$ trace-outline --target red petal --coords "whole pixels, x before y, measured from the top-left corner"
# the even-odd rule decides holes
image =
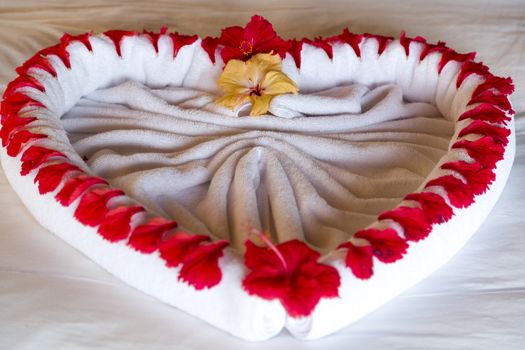
[[[473,52],[465,54],[460,54],[449,48],[445,48],[443,51],[441,59],[438,65],[438,73],[441,73],[442,69],[445,67],[448,62],[453,61],[462,62],[469,61],[474,59],[476,54]]]
[[[30,146],[23,154],[21,158],[22,163],[20,175],[24,176],[28,174],[28,173],[41,165],[45,162],[54,157],[66,157],[63,153],[58,151],[42,147],[36,146]]]
[[[134,206],[128,207],[124,206],[120,206],[108,211],[104,217],[98,229],[98,232],[102,237],[111,242],[119,241],[127,238],[130,232],[130,224],[132,216],[140,212],[146,211],[142,206]]]
[[[446,222],[452,218],[453,214],[453,210],[440,195],[430,192],[423,192],[419,193],[413,193],[406,196],[404,200],[413,200],[418,202],[421,206],[426,216],[431,223],[442,223]]]
[[[15,79],[8,84],[3,95],[4,99],[16,93],[18,89],[25,88],[30,88],[35,89],[41,92],[45,92],[45,87],[36,79],[27,75],[23,75],[25,76],[20,76]]]
[[[38,139],[47,138],[47,135],[39,134],[35,134],[27,130],[23,129],[14,133],[11,137],[6,147],[8,155],[12,157],[18,155],[24,145],[28,142],[33,141]]]
[[[63,177],[70,171],[80,170],[77,166],[67,163],[59,163],[40,168],[39,170],[36,176],[35,175],[34,183],[38,183],[39,193],[44,194],[52,191],[56,189],[62,181]]]
[[[277,271],[282,271],[282,265],[279,259],[273,251],[266,247],[260,247],[256,245],[248,239],[245,243],[246,250],[244,256],[245,261],[245,265],[248,269],[253,270],[258,270],[263,267],[270,267]]]
[[[502,144],[496,143],[494,139],[490,136],[484,136],[474,141],[460,140],[453,144],[452,148],[456,149],[461,148],[465,149],[469,155],[471,157],[487,168],[494,168],[496,163],[504,157],[505,148]]]
[[[411,42],[415,41],[416,42],[422,43],[426,43],[426,39],[420,36],[413,38],[406,37],[406,33],[402,30],[400,38],[400,43],[402,47],[403,45],[407,58],[409,55],[409,51]]]
[[[274,30],[272,24],[261,16],[256,15],[252,16],[251,20],[246,26],[244,32],[244,39],[247,40],[253,44],[253,50],[252,55],[259,53],[268,53],[272,51],[277,54],[279,54],[281,58],[284,58],[288,47],[288,43],[279,37]]]
[[[446,48],[446,43],[440,41],[436,44],[431,44],[427,43],[424,47],[420,55],[420,61],[421,61],[428,55],[434,52],[441,52],[445,50]]]
[[[469,207],[472,204],[474,199],[474,195],[470,187],[459,179],[451,175],[446,175],[430,181],[426,184],[425,188],[433,186],[440,186],[444,188],[452,205],[459,208]]]
[[[389,43],[393,40],[393,37],[389,37],[385,36],[377,35],[366,33],[362,35],[366,38],[370,38],[375,39],[378,43],[378,55],[381,55],[384,51]]]
[[[433,227],[425,215],[424,211],[420,208],[413,208],[402,206],[393,210],[382,213],[378,218],[381,220],[388,219],[394,220],[402,226],[405,235],[405,239],[411,241],[418,241],[427,237]]]
[[[459,122],[466,119],[481,120],[487,121],[495,123],[503,123],[512,119],[507,116],[505,112],[494,106],[490,104],[484,103],[464,112],[458,119]]]
[[[71,68],[69,56],[69,52],[66,49],[67,46],[62,43],[60,43],[53,46],[44,49],[38,52],[39,55],[47,56],[52,55],[54,55],[58,57],[63,63],[67,68]]]
[[[192,252],[185,259],[179,274],[179,279],[184,281],[191,285],[196,289],[199,290],[212,287],[219,283],[222,277],[222,273],[218,263],[219,258],[223,256],[224,248],[230,244],[226,241],[218,241],[213,243],[204,245],[202,244],[194,248]]]
[[[218,38],[206,37],[201,42],[201,47],[205,50],[209,57],[211,62],[215,64],[216,58],[215,60],[215,55],[219,40]]]
[[[313,41],[309,39],[303,39],[304,42],[313,46],[323,49],[329,58],[332,59],[333,57],[333,49],[331,45],[325,39],[318,37]]]
[[[95,185],[102,184],[108,184],[103,178],[94,177],[84,174],[83,174],[76,177],[68,179],[60,191],[56,194],[55,198],[60,204],[64,206],[68,206],[84,193],[87,189]]]
[[[156,250],[162,235],[167,232],[177,227],[177,223],[175,221],[167,220],[161,217],[157,217],[144,224],[138,225],[133,231],[129,239],[128,244],[136,250],[143,253],[150,253]]]
[[[184,232],[178,232],[167,240],[160,243],[159,248],[160,255],[166,262],[166,266],[171,267],[175,267],[182,263],[189,254],[202,242],[211,240],[208,236],[204,235],[189,234]]]
[[[472,95],[474,97],[478,96],[482,93],[486,91],[494,90],[504,95],[511,95],[514,91],[514,86],[511,78],[509,77],[505,78],[496,76],[490,74],[485,76],[485,82],[477,86]]]
[[[173,57],[175,58],[178,54],[179,50],[184,46],[193,44],[198,38],[198,36],[196,35],[180,35],[177,33],[169,33],[169,35],[172,41],[173,45]]]
[[[20,67],[16,68],[16,72],[21,76],[28,75],[28,71],[33,68],[41,69],[47,72],[52,76],[55,77],[57,76],[57,72],[47,58],[43,56],[39,53],[36,54],[29,59]]]
[[[4,123],[7,118],[11,116],[17,115],[23,108],[28,107],[34,107],[36,108],[41,107],[46,108],[41,102],[34,100],[30,97],[21,93],[15,93],[2,101],[1,107],[1,111],[2,117],[1,122]]]
[[[80,200],[78,207],[75,211],[74,216],[80,222],[85,225],[94,227],[100,224],[108,212],[107,204],[109,200],[117,196],[120,196],[124,194],[123,190],[104,188],[96,188],[84,194]]]
[[[510,101],[506,95],[496,95],[494,91],[485,91],[472,98],[467,105],[471,105],[477,103],[485,103],[496,106],[502,110],[512,113],[516,112],[512,108]]]
[[[508,143],[508,138],[510,135],[510,130],[506,128],[499,127],[479,120],[475,120],[461,130],[458,137],[463,137],[470,134],[477,134],[492,137],[496,143],[503,144],[505,147]]]
[[[114,45],[118,56],[122,57],[121,52],[121,48],[122,40],[126,37],[134,36],[138,33],[134,31],[116,30],[110,30],[103,33],[114,43]]]
[[[294,60],[295,63],[297,68],[300,68],[301,64],[301,53],[302,49],[303,41],[302,41],[294,39],[288,42],[289,44],[289,52]]]
[[[284,260],[286,261],[287,267],[289,271],[293,271],[303,264],[308,261],[316,261],[320,257],[320,253],[316,251],[311,248],[305,243],[296,239],[281,243],[276,246],[283,256]]]
[[[490,184],[492,184],[495,179],[495,175],[492,169],[483,168],[482,164],[476,163],[469,163],[462,161],[456,162],[451,162],[443,164],[440,168],[456,171],[464,177],[467,181],[474,195],[478,195],[485,192]]]
[[[365,239],[370,243],[373,254],[381,261],[385,263],[391,263],[401,259],[408,249],[408,245],[406,241],[400,237],[394,229],[386,229],[382,230],[374,229],[366,229],[357,232],[353,237]]]
[[[346,266],[350,269],[355,276],[360,279],[369,279],[373,274],[373,253],[371,245],[360,246],[356,246],[351,242],[346,242],[342,244],[337,248],[347,248],[348,250],[346,255],[345,262]]]
[[[483,65],[483,63],[479,62],[466,61],[462,65],[456,81],[456,87],[459,88],[459,87],[466,78],[472,74],[476,74],[481,76],[485,76],[487,73],[489,69],[487,66]]]
[[[91,35],[91,33],[86,33],[74,36],[71,35],[67,33],[64,33],[60,40],[63,44],[67,46],[70,42],[77,41],[81,42],[88,50],[92,52],[92,47],[89,39]]]
[[[12,115],[5,119],[0,130],[0,135],[2,142],[2,146],[5,147],[8,143],[13,131],[27,125],[38,118],[34,117],[20,117],[16,115]]]
[[[337,36],[330,38],[329,41],[341,41],[345,43],[346,43],[352,47],[356,55],[356,56],[360,57],[361,55],[360,47],[359,45],[363,38],[363,36],[364,35],[351,33],[348,28],[343,29],[343,33]]]
[[[238,47],[241,43],[241,42],[245,40],[244,29],[239,26],[231,26],[221,30],[221,35],[219,39],[217,39],[220,44],[227,47]]]

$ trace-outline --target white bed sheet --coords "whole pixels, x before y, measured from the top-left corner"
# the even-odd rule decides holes
[[[230,336],[197,319],[128,287],[37,224],[18,199],[4,177],[0,173],[0,349],[206,349],[311,349],[525,349],[525,2],[517,0],[495,1],[437,1],[433,2],[399,1],[382,4],[377,1],[283,1],[275,0],[249,5],[241,0],[162,1],[50,0],[45,2],[0,0],[0,89],[15,77],[14,69],[39,49],[55,43],[64,31],[75,33],[121,28],[158,30],[163,24],[182,33],[217,36],[221,27],[246,23],[254,12],[267,17],[284,38],[338,34],[346,25],[354,32],[369,32],[397,36],[404,28],[409,36],[421,35],[434,42],[441,39],[460,52],[478,51],[478,59],[487,64],[494,74],[513,77],[517,90],[512,99],[516,110],[517,146],[516,160],[507,187],[489,218],[459,254],[432,276],[360,321],[326,338],[311,342],[301,342],[284,333],[264,343],[248,343]]]

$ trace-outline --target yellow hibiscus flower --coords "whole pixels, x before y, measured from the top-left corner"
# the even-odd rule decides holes
[[[217,103],[232,109],[241,104],[250,101],[252,105],[250,115],[255,116],[267,113],[272,97],[279,95],[289,93],[297,94],[299,90],[294,82],[285,74],[281,71],[281,60],[278,54],[258,54],[245,61],[237,60],[233,59],[229,60],[224,69],[217,82],[224,94],[216,100]]]

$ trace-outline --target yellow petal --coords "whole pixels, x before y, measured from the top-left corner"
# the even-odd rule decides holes
[[[235,107],[241,104],[250,100],[249,96],[245,94],[226,94],[216,99],[216,103],[224,106],[228,108],[233,110]]]
[[[282,67],[281,62],[280,56],[277,54],[271,54],[266,53],[262,54],[258,54],[253,56],[250,60],[250,62],[256,65],[262,67],[260,68],[266,72],[272,70],[276,70],[280,71]]]
[[[237,93],[240,88],[248,88],[249,84],[247,78],[247,66],[245,62],[238,60],[230,60],[226,65],[223,71],[219,77],[217,81],[218,86],[227,94],[230,93]]]
[[[284,94],[289,93],[297,94],[298,90],[299,90],[295,83],[285,74],[280,71],[271,71],[266,74],[261,86],[263,94],[276,95]]]
[[[274,97],[270,95],[261,95],[263,96],[252,95],[250,98],[252,102],[252,108],[250,114],[252,116],[256,116],[264,114],[266,114],[268,111],[271,100]]]

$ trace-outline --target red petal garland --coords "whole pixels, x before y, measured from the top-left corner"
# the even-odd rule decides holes
[[[180,49],[185,46],[193,44],[198,38],[198,36],[196,35],[180,35],[177,33],[170,33],[169,35],[172,41],[173,45],[173,57],[177,56]]]
[[[115,197],[124,195],[123,190],[104,188],[96,188],[85,193],[80,200],[78,207],[75,211],[74,216],[80,222],[85,225],[94,227],[100,225],[100,224],[108,212],[107,203],[108,205],[109,200]]]
[[[132,232],[127,244],[136,250],[143,253],[150,253],[156,250],[163,234],[177,227],[177,222],[169,220],[160,217],[156,217],[144,224],[139,225]]]
[[[4,99],[16,93],[18,89],[27,88],[31,88],[37,90],[41,92],[45,92],[45,87],[36,79],[27,75],[17,77],[15,80],[14,80],[9,83],[6,88],[4,94]]]
[[[479,163],[469,163],[462,161],[452,162],[446,163],[441,166],[442,169],[453,170],[457,172],[463,176],[467,181],[470,187],[473,194],[478,195],[484,193],[488,188],[490,184],[492,184],[495,179],[495,175],[493,170],[485,168]]]
[[[20,174],[23,176],[28,174],[28,173],[41,165],[45,162],[54,157],[66,157],[63,153],[58,151],[42,147],[36,146],[30,146],[23,154],[21,158],[22,165]]]
[[[66,50],[66,46],[61,43],[58,44],[47,48],[46,48],[38,52],[37,55],[45,56],[46,57],[50,55],[54,55],[58,57],[69,70],[71,67],[69,56],[69,52]]]
[[[350,241],[342,244],[338,246],[338,249],[346,248],[347,250],[345,261],[345,265],[351,270],[355,277],[365,280],[370,278],[373,274],[373,253],[371,245],[357,246]]]
[[[119,57],[122,57],[121,52],[121,47],[122,41],[125,37],[129,37],[137,35],[138,33],[134,31],[116,30],[110,30],[103,33],[114,43],[115,49]]]
[[[409,55],[410,44],[413,42],[418,42],[424,44],[426,44],[426,39],[420,36],[413,38],[406,37],[406,33],[402,30],[400,37],[400,43],[403,48],[404,46],[404,48],[407,58]]]
[[[333,59],[333,49],[329,42],[328,41],[320,37],[318,37],[313,40],[311,40],[306,38],[302,39],[303,43],[309,44],[315,47],[323,49],[327,55],[330,59]]]
[[[195,289],[200,290],[212,287],[219,283],[222,277],[222,273],[218,263],[219,258],[223,257],[224,249],[230,244],[226,241],[219,241],[209,244],[202,244],[197,246],[186,256],[178,278],[193,286]]]
[[[142,206],[134,206],[128,207],[124,206],[120,206],[108,211],[104,217],[98,228],[98,233],[105,239],[111,242],[116,242],[127,238],[131,230],[130,225],[132,216],[138,213],[146,211]]]
[[[201,235],[189,234],[185,232],[178,232],[165,241],[160,241],[159,248],[160,255],[166,262],[166,266],[171,267],[175,267],[184,261],[190,252],[192,251],[203,242],[211,240],[207,235]]]
[[[492,90],[497,91],[503,95],[511,95],[514,91],[514,86],[511,78],[509,77],[506,78],[495,76],[491,74],[485,75],[485,80],[486,81],[477,86],[473,93],[472,92],[472,97],[476,97],[486,91],[490,91]]]
[[[474,195],[471,188],[466,184],[456,177],[451,175],[446,175],[429,181],[425,186],[426,189],[432,186],[440,186],[444,188],[446,192],[451,204],[455,207],[460,208],[464,208],[469,206],[473,203]]]
[[[449,48],[445,48],[442,52],[442,57],[438,65],[438,73],[442,73],[441,72],[446,65],[451,61],[456,61],[461,63],[466,61],[470,61],[474,59],[476,54],[477,53],[473,52],[465,54],[460,54]]]
[[[422,192],[418,193],[412,193],[408,195],[403,199],[408,200],[413,200],[418,202],[423,210],[429,222],[433,224],[436,223],[443,223],[448,221],[452,218],[453,214],[453,210],[440,195],[430,192]]]
[[[470,134],[476,134],[489,136],[493,138],[495,142],[506,146],[509,142],[508,138],[510,135],[510,130],[506,128],[499,127],[479,120],[473,120],[470,124],[463,128],[458,135],[460,138]]]
[[[37,53],[25,62],[20,67],[16,68],[16,72],[21,76],[28,75],[29,70],[34,68],[42,70],[48,73],[55,78],[57,77],[57,73],[55,69],[52,65],[47,58],[38,53]]]
[[[470,157],[471,157],[480,163],[487,168],[494,168],[496,163],[504,157],[504,153],[505,149],[503,145],[497,142],[490,136],[484,136],[474,141],[460,140],[454,143],[452,147],[453,149],[457,149],[462,148],[466,150]]]
[[[341,278],[334,267],[316,262],[321,254],[310,248],[303,242],[296,240],[292,240],[276,245],[276,249],[281,253],[286,265],[284,266],[279,257],[270,248],[258,247],[250,241],[246,241],[245,264],[250,271],[243,280],[243,287],[250,295],[257,295],[265,299],[279,299],[290,317],[300,317],[310,315],[319,301],[323,297],[337,297]]]
[[[143,33],[148,39],[149,39],[154,48],[156,53],[158,53],[159,49],[158,48],[158,41],[161,35],[165,35],[167,31],[167,27],[163,26],[160,30],[160,32],[159,33],[147,31],[144,28]]]
[[[424,211],[420,208],[413,208],[402,206],[393,210],[385,212],[379,215],[377,219],[381,220],[390,219],[395,221],[401,225],[404,231],[405,239],[411,241],[418,241],[427,237],[432,228],[431,222],[427,218]]]
[[[421,61],[426,58],[429,54],[436,52],[441,52],[445,50],[446,50],[446,43],[441,41],[440,41],[436,44],[432,44],[426,43],[426,45],[424,45],[423,49],[420,55],[420,61]]]
[[[360,46],[359,45],[363,39],[363,35],[351,33],[348,28],[345,28],[342,34],[333,37],[328,39],[328,42],[343,42],[351,46],[355,53],[357,57],[361,56]]]
[[[301,68],[301,56],[303,41],[294,39],[288,41],[289,49],[288,51],[294,60],[295,63],[297,68]]]
[[[378,43],[378,55],[381,55],[384,51],[389,43],[395,39],[392,37],[372,34],[366,33],[362,35],[366,38],[368,38],[375,39]]]
[[[30,97],[24,94],[20,93],[14,93],[7,98],[2,101],[1,108],[2,120],[1,118],[2,125],[8,117],[13,117],[17,115],[23,109],[27,107],[40,108],[46,108],[41,102],[37,101]]]
[[[2,141],[2,145],[4,148],[8,144],[12,134],[15,130],[20,128],[36,120],[36,117],[19,117],[15,115],[11,115],[10,117],[6,118],[2,124],[2,128],[0,130],[0,136]]]
[[[59,185],[62,181],[63,177],[70,171],[79,171],[80,169],[76,166],[69,163],[59,163],[40,168],[39,170],[36,176],[35,175],[34,183],[38,183],[39,193],[44,194],[55,190]]]
[[[408,245],[406,241],[400,237],[394,229],[387,229],[381,230],[372,228],[359,231],[353,236],[357,238],[366,239],[371,245],[373,254],[377,259],[385,263],[392,263],[402,258],[408,249]]]
[[[468,106],[477,103],[485,103],[496,106],[500,109],[514,114],[516,112],[512,108],[511,104],[507,96],[503,95],[496,95],[494,91],[485,91],[480,93],[469,101]]]
[[[484,103],[466,111],[458,117],[458,122],[466,119],[481,120],[496,123],[503,123],[511,120],[510,116],[507,116],[505,112],[494,106],[490,104]]]
[[[68,206],[84,193],[86,190],[95,185],[104,184],[108,183],[103,179],[98,177],[94,177],[84,174],[83,174],[76,177],[68,179],[65,183],[61,190],[57,193],[55,197],[58,202],[63,206]]]

